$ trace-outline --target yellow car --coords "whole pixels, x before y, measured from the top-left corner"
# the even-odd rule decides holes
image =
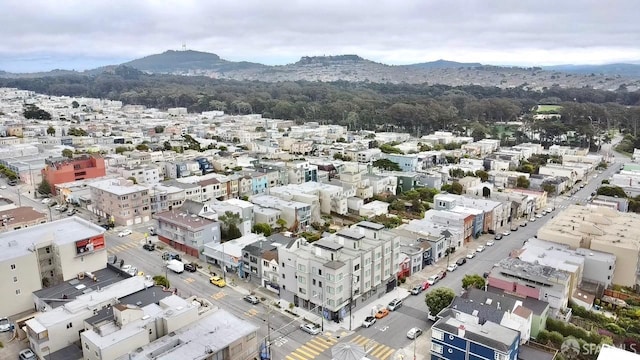
[[[219,287],[221,287],[221,288],[226,286],[226,284],[225,280],[218,276],[214,276],[210,278],[210,283]]]

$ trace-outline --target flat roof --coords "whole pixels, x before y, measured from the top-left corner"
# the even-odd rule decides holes
[[[195,359],[203,356],[206,349],[210,349],[214,354],[226,348],[232,343],[239,339],[257,331],[258,327],[247,321],[240,319],[223,309],[219,309],[210,315],[203,318],[195,323],[176,330],[174,336],[165,336],[149,344],[142,347],[141,351],[137,351],[121,356],[116,360],[146,360],[150,359],[161,360],[188,359]],[[255,348],[256,354],[259,349]]]
[[[58,220],[0,234],[0,261],[6,260],[29,254],[34,245],[46,241],[52,241],[59,245],[71,243],[103,234],[106,230],[101,227],[79,217],[75,216]]]
[[[89,186],[103,191],[117,195],[124,195],[131,194],[143,191],[147,191],[150,189],[147,187],[142,185],[132,184],[130,183],[122,186],[121,179],[107,179],[105,180],[98,180],[90,183]]]
[[[178,209],[176,209],[158,213],[154,216],[160,221],[162,221],[189,228],[201,228],[215,223],[214,221],[207,219],[201,217],[195,214],[190,214],[185,211],[181,211],[182,207]]]
[[[363,227],[364,228],[374,230],[380,230],[384,229],[384,225],[368,221],[363,221],[356,223],[355,226]]]
[[[322,238],[312,243],[312,245],[317,246],[324,249],[332,251],[337,251],[343,248],[344,246],[328,238]]]
[[[519,338],[519,332],[489,321],[486,322],[482,325],[470,322],[464,322],[451,316],[447,316],[438,320],[432,327],[438,329],[458,337],[458,329],[463,325],[465,332],[463,338],[499,351],[505,353],[509,350],[510,346]]]

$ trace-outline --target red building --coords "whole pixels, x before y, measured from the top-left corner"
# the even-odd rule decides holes
[[[70,182],[87,179],[103,177],[106,173],[104,159],[98,156],[92,156],[85,155],[72,159],[63,158],[49,159],[45,159],[45,167],[42,171],[42,177],[50,184],[53,195],[55,195],[55,185]]]

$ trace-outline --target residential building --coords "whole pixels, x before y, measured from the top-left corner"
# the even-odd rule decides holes
[[[294,201],[289,201],[283,200],[277,197],[266,195],[259,195],[249,198],[252,203],[262,207],[276,209],[281,211],[280,218],[286,222],[286,226],[294,231],[299,231],[305,228],[311,224],[310,220],[311,218],[311,206],[305,203]]]
[[[220,223],[215,221],[204,218],[196,214],[189,213],[182,208],[178,208],[169,211],[158,213],[154,216],[158,222],[157,232],[159,240],[178,250],[196,258],[200,256],[205,244],[209,242],[221,242]]]
[[[135,184],[130,180],[120,178],[94,181],[90,185],[91,190],[92,208],[94,214],[102,218],[109,219],[113,224],[127,226],[149,221],[151,217],[151,208],[150,203],[149,188],[145,186]]]
[[[151,214],[172,210],[181,206],[186,201],[185,190],[179,187],[160,184],[152,186],[149,190],[149,193],[151,209]]]
[[[31,207],[16,207],[14,208],[0,211],[0,232],[6,232],[34,226],[38,224],[46,223],[48,218],[46,214],[37,211]]]
[[[403,172],[413,172],[421,169],[419,166],[419,160],[417,154],[406,154],[408,155],[400,154],[391,154],[383,153],[382,157],[397,164]]]
[[[32,293],[46,286],[50,286],[76,277],[78,273],[90,272],[102,268],[107,261],[107,255],[104,236],[104,229],[78,217],[71,217],[51,222],[40,224],[0,234],[0,273],[0,290],[5,296],[3,311],[9,315],[16,314],[33,308],[33,302]]]
[[[392,291],[396,285],[396,275],[399,263],[399,243],[396,239],[396,235],[374,224],[370,226],[366,222],[357,224],[350,228],[344,229],[310,244],[301,238],[277,248],[281,274],[280,281],[280,297],[301,307],[336,322],[348,317],[350,303],[353,310],[366,305],[378,297],[374,294]]]
[[[152,185],[157,184],[164,179],[163,178],[160,168],[154,165],[142,165],[144,166],[126,167],[117,167],[112,169],[117,172],[120,177],[127,179],[135,179],[137,184],[147,184]]]
[[[611,359],[622,360],[640,360],[640,356],[636,348],[635,349],[636,344],[632,343],[627,347],[623,348],[619,348],[611,345],[603,344],[599,349],[598,356],[596,360],[607,360]]]
[[[640,220],[640,215],[632,213],[622,213],[606,207],[590,205],[583,206],[579,205],[571,205],[558,214],[539,229],[537,235],[538,239],[545,240],[567,245],[572,249],[583,248],[613,254],[616,258],[612,284],[627,286],[634,286],[640,283],[638,276],[640,265],[638,257],[640,250],[640,235],[636,230],[636,225]]]
[[[159,360],[169,360],[178,358],[191,359],[203,358],[210,359],[249,360],[257,359],[260,340],[257,335],[258,328],[250,322],[240,319],[223,309],[218,309],[208,316],[204,317],[198,321],[174,331],[172,336],[165,336],[144,346],[139,350],[131,349],[129,353],[116,359],[119,360],[146,360],[151,358]]]
[[[270,236],[265,240],[256,242],[245,246],[242,250],[243,267],[245,271],[245,275],[249,280],[274,292],[279,294],[279,270],[278,253],[277,248],[280,246],[285,246],[296,238],[289,237],[278,233]]]
[[[223,273],[232,273],[236,274],[241,278],[245,278],[252,269],[246,268],[243,259],[243,249],[250,245],[265,241],[265,237],[261,234],[247,233],[239,238],[227,241],[222,243],[218,242],[209,242],[204,244],[204,248],[202,252],[202,256],[207,263],[220,267]]]
[[[66,183],[86,179],[90,179],[102,177],[106,175],[104,159],[101,157],[87,155],[71,159],[65,158],[45,159],[45,167],[42,171],[42,177],[50,184],[52,193],[56,196],[56,189],[55,185],[62,183]]]
[[[483,359],[506,360],[517,360],[520,343],[520,336],[519,332],[489,321],[479,324],[472,316],[456,316],[448,315],[436,321],[431,330],[431,360]]]

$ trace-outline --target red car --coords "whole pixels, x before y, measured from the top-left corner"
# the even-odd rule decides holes
[[[446,271],[441,271],[438,275],[440,280],[446,277],[447,273]]]

